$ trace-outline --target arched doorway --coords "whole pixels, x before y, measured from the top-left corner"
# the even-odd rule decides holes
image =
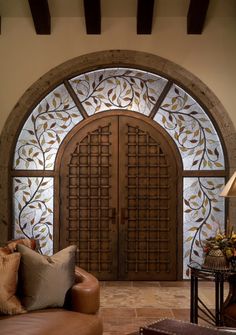
[[[178,230],[177,162],[179,158],[165,137],[162,131],[144,117],[137,118],[132,112],[111,112],[108,117],[105,112],[92,117],[86,125],[78,130],[63,148],[63,154],[59,156],[61,160],[60,169],[60,247],[64,247],[70,244],[76,244],[78,248],[77,261],[80,266],[95,274],[99,278],[105,280],[177,280]]]
[[[178,239],[179,246],[178,251],[182,249],[184,270],[178,269],[178,280],[187,275],[186,266],[190,256],[200,261],[202,256],[201,241],[209,235],[218,226],[224,227],[225,214],[224,201],[219,198],[219,193],[227,175],[227,153],[235,144],[235,135],[233,126],[216,97],[193,75],[174,64],[154,55],[127,51],[106,51],[96,54],[86,55],[70,61],[49,72],[27,91],[13,111],[2,134],[0,143],[3,154],[0,159],[2,170],[0,191],[2,198],[1,209],[1,237],[3,241],[12,236],[26,235],[35,236],[41,241],[42,252],[49,253],[59,248],[59,236],[57,227],[60,222],[59,212],[60,204],[58,200],[59,171],[54,164],[58,148],[70,137],[74,127],[98,113],[111,113],[111,109],[120,108],[150,119],[165,130],[170,143],[174,142],[182,158],[183,166],[179,191],[179,198],[182,203],[179,207],[178,221],[182,227],[183,233]],[[110,64],[110,71],[115,73],[114,80],[104,87],[106,99],[101,98],[101,83],[109,80],[109,69],[103,66]],[[129,91],[127,79],[123,78],[121,82],[117,76],[117,71],[129,78],[129,83],[134,90]],[[9,179],[15,193],[15,201],[11,202],[11,189],[8,185]],[[229,165],[232,170],[235,165],[234,158],[230,156]],[[14,233],[10,225],[4,224],[13,220]],[[149,95],[145,94],[146,87],[145,80],[148,84]],[[81,91],[78,86],[79,82],[85,88]],[[6,167],[13,166],[11,173]],[[14,217],[10,210],[14,206]],[[10,227],[8,236],[6,227]],[[222,140],[222,133],[225,137],[225,141]],[[130,70],[130,64],[135,65]],[[34,212],[34,218],[29,216]],[[106,75],[105,79],[101,71]],[[124,86],[127,81],[124,94]],[[224,114],[224,122],[221,121]],[[31,128],[37,124],[37,128]]]

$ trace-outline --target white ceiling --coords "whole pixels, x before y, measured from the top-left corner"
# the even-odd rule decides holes
[[[136,17],[137,7],[137,0],[101,0],[101,11],[102,17]],[[48,0],[50,12],[52,17],[80,17],[84,16],[83,7],[83,0]],[[155,2],[154,17],[186,17],[188,10],[190,0],[156,0]],[[5,17],[26,17],[31,16],[28,0],[0,0],[0,16]],[[207,16],[210,17],[236,17],[236,0],[210,0],[210,3]]]

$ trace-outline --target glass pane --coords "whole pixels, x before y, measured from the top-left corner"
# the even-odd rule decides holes
[[[141,113],[145,115],[149,115],[168,80],[156,75],[135,69],[117,68],[113,69],[106,69],[90,72],[76,77],[70,80],[71,84],[83,106],[88,114],[92,115],[98,112],[114,109],[123,109],[130,110]]]
[[[43,99],[36,107],[28,118],[23,127],[17,142],[15,151],[13,169],[49,170],[53,170],[56,155],[59,147],[63,139],[72,128],[82,120],[82,117],[66,89],[64,85],[60,85]]]
[[[202,242],[207,238],[214,235],[218,229],[224,232],[225,212],[225,203],[224,198],[219,196],[225,182],[225,178],[213,177],[206,177],[202,178],[198,177],[194,178],[190,177],[184,179],[183,221],[184,222],[183,231],[183,277],[188,278],[187,264],[191,261],[195,261],[201,265],[203,261],[203,246]]]
[[[39,241],[40,251],[44,254],[51,255],[53,251],[53,178],[29,177],[17,177],[13,179],[13,193],[14,199],[13,203],[14,213],[14,238],[21,238],[23,237],[34,238]]]
[[[222,147],[217,132],[208,116],[197,102],[183,90],[177,86],[173,85],[154,118],[170,135],[175,142],[180,152],[185,170],[220,170],[224,169],[224,160]]]

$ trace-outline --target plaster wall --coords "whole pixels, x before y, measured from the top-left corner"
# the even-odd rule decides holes
[[[0,41],[0,72],[1,76],[0,89],[0,133],[14,106],[26,90],[37,80],[48,71],[62,63],[75,57],[97,51],[116,49],[136,50],[160,56],[181,66],[204,82],[219,99],[235,125],[236,125],[236,116],[234,99],[235,93],[236,63],[236,45],[235,41],[236,25],[235,16],[209,17],[202,35],[186,35],[186,17],[157,17],[154,21],[152,35],[136,35],[136,17],[102,17],[102,35],[86,35],[84,19],[80,17],[52,17],[52,35],[36,35],[31,17],[2,17]]]

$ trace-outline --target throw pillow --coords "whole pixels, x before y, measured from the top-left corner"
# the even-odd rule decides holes
[[[52,256],[44,256],[29,248],[23,245],[17,245],[17,249],[21,254],[21,261],[19,274],[22,291],[22,298],[21,300],[24,307],[28,310],[32,310],[41,309],[49,307],[63,307],[67,293],[74,283],[75,277],[75,256],[76,246],[70,246],[60,251]]]
[[[18,270],[20,262],[20,253],[16,253],[7,255],[3,256],[0,256],[0,312],[6,314],[10,314],[10,315],[23,313],[27,312],[23,308],[19,300],[15,295],[17,287],[18,275]]]

